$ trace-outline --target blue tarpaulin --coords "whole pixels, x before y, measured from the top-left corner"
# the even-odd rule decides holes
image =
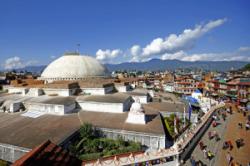
[[[194,98],[191,96],[184,96],[186,95],[182,96],[182,100],[183,98],[184,102],[187,102],[193,106],[198,107],[200,107],[198,100]]]
[[[201,93],[201,92],[198,88],[197,90],[196,88],[195,93]]]
[[[185,96],[184,99],[185,100],[189,102],[191,104],[196,104],[194,105],[199,104],[197,99],[196,99],[191,96]]]

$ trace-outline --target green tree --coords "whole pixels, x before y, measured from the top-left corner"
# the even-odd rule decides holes
[[[90,138],[94,136],[94,132],[92,124],[88,123],[85,123],[81,126],[79,131],[81,140],[79,142],[76,146],[76,150],[79,150],[83,144],[85,142],[90,139]]]
[[[245,70],[250,71],[250,63],[246,64],[243,68],[243,70]]]
[[[94,132],[92,124],[88,123],[84,123],[80,128],[80,130],[79,130],[81,138],[87,138],[87,139],[91,138],[94,134]]]

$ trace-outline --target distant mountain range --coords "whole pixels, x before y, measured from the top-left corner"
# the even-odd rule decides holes
[[[109,71],[120,70],[125,70],[123,69],[130,70],[144,70],[142,71],[149,70],[153,71],[160,70],[173,70],[179,68],[199,68],[207,70],[227,71],[228,70],[241,68],[247,64],[248,64],[248,62],[238,61],[198,61],[192,62],[188,61],[172,60],[168,60],[152,59],[152,60],[145,62],[133,62],[129,63],[129,62],[118,64],[108,64],[106,65],[109,70]]]
[[[166,70],[173,70],[179,68],[198,68],[207,70],[226,71],[233,69],[237,69],[241,68],[250,62],[236,61],[198,61],[192,62],[188,61],[172,60],[168,60],[152,59],[152,60],[145,62],[127,62],[119,64],[106,64],[106,68],[107,67],[109,71],[120,70],[139,70],[144,71],[151,70],[149,71]],[[46,66],[44,65],[42,66],[28,66],[24,68],[20,69],[17,69],[17,71],[24,71],[24,70],[36,73],[41,73],[44,69]]]

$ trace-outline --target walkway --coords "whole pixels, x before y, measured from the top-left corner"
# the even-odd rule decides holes
[[[207,150],[210,150],[212,153],[217,154],[221,151],[222,143],[223,145],[224,135],[225,131],[227,127],[227,125],[231,118],[229,115],[225,121],[224,122],[220,116],[220,120],[217,122],[221,123],[216,127],[215,128],[210,125],[210,127],[208,129],[204,134],[201,140],[207,147]],[[218,155],[214,155],[216,156],[214,158],[210,160],[205,158],[203,153],[199,146],[200,145],[197,145],[191,155],[192,157],[193,155],[196,161],[200,161],[204,164],[208,166],[212,166],[215,165],[215,164],[218,159]],[[214,139],[209,140],[208,133],[208,132],[216,131],[221,139],[220,141],[217,141]],[[189,160],[185,163],[186,166],[190,166],[191,164]]]
[[[244,129],[238,129],[238,122],[242,122],[244,125],[246,117],[243,117],[242,113],[237,112],[235,107],[233,107],[233,113],[232,115],[228,115],[226,121],[224,122],[221,117],[220,122],[221,124],[215,128],[211,126],[209,128],[203,136],[201,140],[203,141],[206,146],[207,144],[207,149],[214,153],[215,157],[213,159],[209,160],[204,157],[203,153],[200,149],[199,145],[197,145],[191,155],[194,156],[195,160],[198,161],[200,160],[203,163],[208,166],[227,166],[226,155],[226,154],[228,150],[222,150],[223,142],[229,140],[233,141],[232,142],[234,147],[231,153],[234,158],[234,162],[238,162],[239,163],[243,165],[241,166],[246,166],[249,161],[250,163],[250,131],[245,132],[247,131]],[[213,139],[209,140],[208,136],[208,132],[210,131],[214,131],[214,130],[218,132],[220,137],[221,137],[221,140],[217,142]],[[239,149],[236,148],[235,140],[239,138],[243,138],[245,143],[245,145]],[[189,166],[191,165],[190,161],[186,161],[185,165]]]
[[[242,122],[244,126],[246,119],[248,117],[244,117],[242,113],[237,112],[236,108],[234,106],[233,108],[233,114],[229,122],[225,132],[225,140],[231,140],[233,144],[234,148],[230,152],[234,159],[234,160],[232,161],[237,162],[243,166],[247,166],[247,165],[250,161],[250,130],[246,131],[245,128],[241,129],[238,128],[238,123],[241,122]],[[218,158],[218,162],[216,162],[216,166],[227,166],[226,158],[226,154],[228,150],[221,150]],[[244,140],[245,145],[242,147],[238,149],[237,148],[235,142],[236,138],[237,140],[239,138],[243,138]]]

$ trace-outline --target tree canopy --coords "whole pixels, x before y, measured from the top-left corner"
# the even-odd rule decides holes
[[[249,63],[245,65],[242,69],[246,71],[250,71],[250,63]]]
[[[108,138],[104,138],[97,135],[98,132],[96,130],[90,123],[85,123],[80,127],[79,132],[79,137],[76,141],[71,144],[69,148],[70,152],[82,160],[96,159],[102,157],[110,156],[111,155],[141,150],[142,146],[138,143],[130,141],[125,141],[121,136],[119,137],[115,140]]]

